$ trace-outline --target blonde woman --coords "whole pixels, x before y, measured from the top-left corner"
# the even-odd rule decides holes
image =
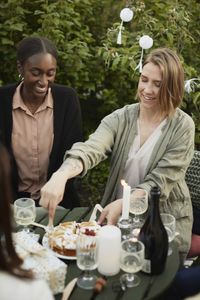
[[[177,230],[180,234],[177,239],[182,263],[190,247],[192,224],[193,220],[192,213],[192,207],[189,192],[185,180],[185,172],[192,158],[194,149],[194,135],[195,127],[192,119],[180,109],[184,93],[184,75],[182,65],[176,53],[167,48],[160,48],[151,52],[144,63],[138,86],[137,96],[139,103],[125,106],[105,117],[97,129],[85,143],[75,143],[70,151],[66,151],[64,163],[58,171],[54,173],[49,181],[42,189],[41,205],[49,209],[52,216],[55,211],[56,205],[61,201],[66,182],[71,178],[79,174],[84,175],[101,161],[111,156],[110,172],[102,202],[105,207],[99,220],[101,224],[106,217],[108,224],[115,224],[122,210],[122,188],[119,180],[124,178],[132,188],[136,187],[145,189],[149,193],[152,186],[157,185],[161,189],[160,210],[174,215],[177,223]]]

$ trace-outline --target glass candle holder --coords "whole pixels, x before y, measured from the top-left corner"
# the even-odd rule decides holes
[[[122,241],[128,238],[132,235],[133,227],[133,220],[130,216],[128,219],[123,219],[122,217],[118,219],[117,227],[120,229],[121,233],[121,239]]]

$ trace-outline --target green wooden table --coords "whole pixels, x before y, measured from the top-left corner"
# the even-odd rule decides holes
[[[173,247],[173,253],[168,257],[166,266],[164,271],[161,275],[153,277],[153,282],[147,297],[146,299],[161,299],[161,296],[171,283],[176,275],[179,265],[179,257],[175,245]],[[79,221],[88,220],[92,212],[92,210],[86,207],[79,207],[71,210],[65,209],[57,211],[55,215],[54,222],[54,226],[55,226],[62,222],[71,221]],[[139,286],[132,288],[127,289],[121,298],[123,300],[139,300],[143,299],[144,293],[149,284],[152,279],[152,277],[139,271],[138,275],[141,277],[141,282]],[[124,272],[120,271],[116,276],[108,277],[106,286],[100,294],[96,296],[95,300],[113,300],[117,298],[117,293],[112,290],[112,286],[113,282],[119,282],[119,277]],[[74,278],[79,276],[81,272],[76,265],[76,260],[63,260],[68,266],[66,278],[66,285]],[[93,293],[91,290],[84,290],[79,288],[76,285],[70,297],[70,300],[89,300]],[[48,216],[46,212],[44,215],[36,218],[36,222],[46,225],[48,224]],[[35,231],[40,234],[41,237],[40,242],[44,234],[44,230],[39,228],[38,227]],[[62,294],[55,295],[55,300],[61,300]],[[96,269],[94,272],[98,277],[103,277]]]

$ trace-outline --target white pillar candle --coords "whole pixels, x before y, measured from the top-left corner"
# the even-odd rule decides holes
[[[119,228],[115,226],[111,225],[106,225],[101,228],[99,232],[98,239],[98,271],[102,274],[108,276],[112,276],[118,273],[120,269],[120,252],[121,236],[121,232]]]
[[[128,219],[129,217],[130,202],[130,198],[131,188],[125,181],[125,179],[124,181],[122,178],[121,183],[123,186],[123,195],[122,212],[122,219]]]

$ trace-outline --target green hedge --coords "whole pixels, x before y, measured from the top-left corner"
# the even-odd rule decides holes
[[[96,128],[103,117],[118,108],[135,101],[135,97],[139,75],[135,68],[139,61],[141,51],[139,40],[142,35],[150,35],[154,41],[153,48],[165,46],[177,51],[183,63],[186,79],[199,78],[200,62],[199,48],[200,44],[200,24],[199,20],[200,10],[199,1],[191,0],[184,0],[180,1],[174,0],[163,1],[155,0],[134,1],[114,0],[60,0],[56,1],[40,0],[5,0],[0,2],[0,55],[1,59],[0,84],[3,85],[19,80],[16,65],[16,46],[23,37],[31,35],[40,35],[48,37],[55,43],[59,51],[59,56],[56,82],[74,87],[79,96],[83,113],[85,139]],[[78,185],[81,189],[82,200],[95,202],[100,200],[105,185],[109,167],[109,162],[103,162],[88,174]],[[200,84],[193,85],[194,91],[189,94],[185,93],[183,109],[192,116],[196,126],[196,134],[195,138],[196,148],[200,149]],[[116,41],[120,23],[120,10],[125,7],[133,8],[134,16],[131,22],[123,24],[122,33],[122,45],[117,45]],[[144,56],[150,52],[146,49]]]

